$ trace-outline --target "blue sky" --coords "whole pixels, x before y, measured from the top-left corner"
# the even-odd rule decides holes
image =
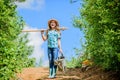
[[[73,27],[72,22],[73,16],[80,16],[79,9],[81,5],[80,6],[80,1],[77,2],[72,4],[71,5],[70,0],[26,0],[26,2],[22,3],[16,3],[18,6],[17,10],[19,15],[23,17],[23,18],[26,23],[26,28],[24,29],[36,29],[47,28],[47,24],[48,20],[53,18],[58,20],[61,27],[63,26],[68,27],[68,30],[63,31],[61,32],[62,34],[61,43],[64,54],[67,60],[70,60],[71,58],[71,57],[75,56],[75,52],[73,48],[81,48],[80,38],[81,39],[84,41],[84,37],[83,32],[78,29],[79,28],[74,28],[74,25]],[[34,55],[36,55],[36,59],[38,56],[37,62],[40,59],[38,58],[42,58],[44,64],[42,65],[47,65],[48,61],[47,50],[47,41],[45,42],[43,42],[41,38],[40,33],[29,33],[33,36],[30,36],[30,38],[32,45],[35,46],[33,45],[37,46],[36,48],[36,52],[35,50]],[[32,43],[33,40],[34,43]],[[41,57],[38,57],[39,55]],[[41,45],[38,45],[39,44]],[[37,50],[38,49],[40,50]]]

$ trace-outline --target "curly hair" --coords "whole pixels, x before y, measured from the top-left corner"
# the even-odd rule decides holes
[[[50,24],[53,20],[55,22],[56,26],[57,27],[55,27],[58,32],[59,30],[59,25],[58,21],[54,19],[50,19],[48,22],[48,27],[49,31],[51,28]]]

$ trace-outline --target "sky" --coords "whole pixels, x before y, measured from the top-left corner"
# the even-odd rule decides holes
[[[71,4],[70,1],[71,0],[26,0],[26,1],[21,3],[17,2],[16,3],[18,6],[17,11],[19,15],[23,17],[23,21],[24,20],[26,24],[24,29],[40,29],[47,28],[48,26],[47,24],[49,19],[55,19],[59,21],[60,27],[64,27],[63,26],[68,28],[68,30],[62,31],[61,32],[61,44],[64,55],[66,60],[70,60],[71,58],[76,56],[74,48],[81,48],[81,44],[80,40],[82,39],[83,43],[84,41],[84,35],[82,31],[80,31],[80,29],[74,27],[72,23],[73,23],[73,18],[74,16],[78,16],[80,15],[79,10],[80,6],[81,8],[80,0],[77,2]],[[30,32],[28,38],[30,40],[29,45],[30,45],[34,46],[34,50],[32,55],[30,56],[36,58],[36,63],[38,64],[41,57],[43,65],[44,66],[48,66],[48,62],[47,47],[47,41],[44,42],[41,37],[41,36],[40,32]]]

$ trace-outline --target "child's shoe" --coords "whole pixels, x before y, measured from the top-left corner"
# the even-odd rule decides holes
[[[53,75],[52,75],[55,79],[56,75],[57,66],[54,66],[53,71]]]
[[[53,76],[49,76],[50,77],[47,77],[51,79],[55,77]]]
[[[51,67],[49,70],[49,77],[47,78],[54,78],[53,75],[53,69]]]

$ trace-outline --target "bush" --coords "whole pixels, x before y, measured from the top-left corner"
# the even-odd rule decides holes
[[[23,67],[27,67],[33,65],[34,59],[29,59],[28,56],[32,53],[33,49],[33,47],[31,46],[27,46],[28,41],[27,39],[27,35],[21,34],[21,30],[22,30],[24,26],[24,22],[21,17],[18,16],[16,10],[16,6],[9,1],[11,0],[0,0],[0,80],[10,80],[10,78],[14,78],[16,77],[15,74],[20,71]]]
[[[94,61],[95,64],[101,66],[105,69],[116,70],[120,70],[120,51],[120,25],[119,20],[120,22],[120,17],[119,13],[120,11],[119,6],[120,8],[120,4],[119,0],[87,0],[83,0],[83,4],[81,9],[80,10],[81,15],[78,17],[74,19],[74,26],[75,26],[79,28],[84,31],[85,37],[86,38],[85,49],[86,49],[85,54],[89,54],[90,55],[90,59]]]

